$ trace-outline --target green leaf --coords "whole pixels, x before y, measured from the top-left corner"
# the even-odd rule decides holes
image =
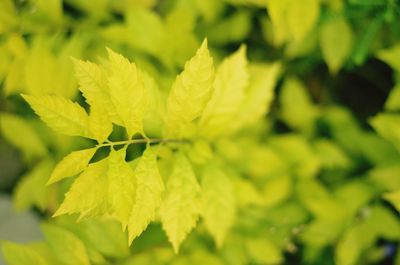
[[[164,189],[164,185],[158,169],[157,160],[157,156],[155,152],[151,147],[147,147],[139,161],[134,173],[137,185],[135,201],[129,220],[128,226],[129,236],[129,242],[130,242],[144,231],[148,225],[155,217],[156,210],[157,210],[161,203],[161,195]]]
[[[76,213],[80,214],[80,218],[87,216],[96,216],[101,215],[107,212],[108,208],[107,200],[109,195],[108,190],[109,185],[107,176],[108,166],[108,159],[104,159],[98,162],[90,164],[80,176],[75,180],[70,189],[66,194],[64,200],[54,215],[55,216],[66,214],[71,214]]]
[[[45,237],[53,253],[60,262],[67,264],[76,265],[76,264],[83,265],[90,265],[90,264],[86,249],[83,243],[72,233],[62,228],[55,225],[43,224],[42,227]]]
[[[90,138],[90,133],[88,129],[88,116],[84,109],[80,105],[62,97],[56,96],[35,96],[23,95],[23,98],[28,102],[35,112],[47,125],[57,132],[63,134],[73,136],[81,136]]]
[[[195,227],[199,217],[200,205],[198,195],[200,191],[200,187],[196,179],[196,177],[190,164],[186,157],[180,153],[176,156],[171,176],[170,174],[167,184],[166,194],[160,208],[160,215],[163,228],[166,232],[169,240],[172,243],[175,253],[178,253],[180,245],[187,235]]]
[[[245,91],[248,85],[249,78],[247,66],[246,54],[246,50],[245,46],[241,46],[241,48],[233,54],[228,57],[222,62],[217,71],[214,83],[215,88],[211,98],[206,107],[200,121],[201,133],[208,137],[214,137],[223,134],[229,134],[231,131],[232,124],[237,116],[241,106],[245,97]]]
[[[129,60],[109,49],[108,50],[111,72],[108,77],[109,93],[115,109],[128,133],[128,138],[131,138],[135,133],[139,133],[143,134],[143,122],[144,112],[147,102],[147,92],[144,87],[143,82],[134,63],[130,63]]]
[[[17,244],[10,242],[4,242],[0,245],[2,245],[2,252],[6,261],[8,265],[47,265],[48,263],[34,250],[31,247]]]
[[[236,209],[234,193],[234,189],[231,181],[227,175],[221,169],[214,165],[210,165],[203,171],[201,199],[201,214],[204,219],[205,225],[207,229],[215,239],[216,245],[220,248],[222,245],[228,232],[234,223]]]
[[[65,178],[73,176],[77,174],[86,169],[91,159],[97,150],[97,148],[90,148],[92,149],[87,149],[73,152],[64,157],[62,161],[57,164],[51,175],[47,185],[52,184],[61,180]]]
[[[110,208],[110,214],[115,217],[122,224],[122,228],[125,229],[128,224],[132,209],[135,203],[137,185],[134,172],[130,165],[125,160],[126,152],[126,148],[123,148],[117,151],[112,149],[109,156],[109,165],[107,174],[108,182],[108,200]]]
[[[166,137],[181,137],[184,132],[185,127],[191,122],[200,116],[206,104],[210,98],[212,93],[214,77],[214,70],[213,61],[209,53],[207,46],[207,39],[203,43],[196,53],[196,55],[186,63],[183,71],[176,79],[172,87],[168,98],[167,105]]]
[[[327,64],[330,72],[333,74],[337,73],[350,55],[352,50],[353,44],[353,33],[351,28],[348,22],[342,17],[336,17],[330,20],[329,20],[322,25],[320,29],[320,45],[322,52],[323,57]]]
[[[6,113],[0,113],[0,124],[2,135],[5,139],[15,146],[24,153],[26,157],[41,157],[48,153],[46,147],[40,139],[35,130],[23,119],[15,115]]]

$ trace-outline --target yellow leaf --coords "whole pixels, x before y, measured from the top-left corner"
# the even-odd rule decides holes
[[[119,125],[123,125],[121,120],[117,113],[113,104],[110,98],[106,75],[105,70],[98,65],[90,62],[73,59],[75,70],[75,74],[80,86],[79,89],[88,102],[91,106],[95,104],[102,107],[107,110],[107,112],[111,118],[114,123]]]
[[[169,240],[172,243],[175,253],[178,253],[180,245],[187,235],[196,225],[199,215],[199,208],[200,208],[198,196],[200,191],[200,187],[197,181],[190,163],[184,155],[180,153],[176,156],[173,169],[167,183],[166,195],[160,207],[160,215],[163,228],[166,232]]]
[[[48,263],[33,249],[28,246],[21,245],[10,242],[3,242],[2,245],[2,252],[4,256],[4,258],[8,265],[33,265],[31,264],[40,265],[48,265]]]
[[[320,44],[323,57],[327,64],[329,69],[332,74],[336,74],[340,69],[345,61],[349,57],[352,50],[353,42],[353,34],[350,26],[344,18],[339,17],[331,20],[323,24],[320,30]]]
[[[389,193],[384,194],[384,198],[388,201],[395,206],[395,207],[400,213],[400,190],[396,190],[398,191],[387,192]]]
[[[136,193],[136,181],[133,169],[131,167],[125,160],[126,152],[126,148],[123,148],[117,151],[112,149],[108,159],[109,161],[109,166],[107,174],[108,180],[108,200],[110,207],[110,214],[116,217],[116,218],[121,224],[124,230],[129,222],[129,218],[135,201]]]
[[[381,50],[377,52],[377,58],[378,58],[387,64],[395,70],[395,71],[400,72],[400,44],[396,44],[398,45],[395,45],[386,49]]]
[[[44,160],[36,166],[29,172],[19,181],[17,186],[14,192],[14,201],[16,209],[21,210],[29,209],[30,207],[35,206],[42,210],[44,210],[49,206],[50,188],[45,186],[46,181],[48,178],[54,165],[53,161],[48,160]]]
[[[272,242],[265,237],[263,238],[254,238],[246,240],[245,244],[247,252],[250,257],[255,263],[260,264],[281,264],[283,260],[283,256],[279,248]]]
[[[148,103],[145,111],[144,120],[144,129],[146,134],[156,137],[161,137],[162,135],[163,122],[164,122],[166,110],[164,102],[164,98],[161,94],[160,89],[157,84],[155,80],[145,71],[142,70],[139,72],[142,77],[143,82],[145,87],[148,91]]]
[[[227,233],[234,223],[236,208],[235,204],[234,189],[231,181],[221,169],[213,165],[210,165],[203,171],[201,201],[201,214],[204,219],[205,225],[208,230],[214,238],[217,246],[221,248],[227,234]]]
[[[155,217],[156,209],[161,205],[161,195],[164,189],[164,185],[158,169],[156,152],[150,147],[147,148],[140,159],[138,164],[134,172],[137,185],[135,202],[133,207],[128,226],[129,236],[129,242],[131,242],[145,230],[148,225]]]
[[[287,5],[288,11],[286,20],[287,19],[290,31],[294,41],[298,42],[304,40],[307,34],[309,34],[314,27],[317,22],[319,18],[320,10],[319,4],[319,0],[304,0],[300,1],[296,0],[291,0],[289,5]]]
[[[43,143],[38,136],[35,130],[31,126],[30,124],[21,118],[15,115],[6,113],[0,113],[0,125],[2,134],[4,138],[12,144],[23,152],[28,158],[33,157],[40,157],[44,156],[47,152],[46,146]]]
[[[286,42],[290,37],[290,32],[287,18],[288,8],[291,4],[291,0],[269,0],[266,2],[267,6],[268,14],[271,20],[273,27],[274,44],[279,46]]]
[[[280,99],[280,101],[282,108],[282,116],[285,122],[290,126],[296,129],[299,129],[308,133],[312,132],[314,128],[314,121],[318,114],[318,109],[314,106],[306,88],[298,79],[292,78],[288,78],[285,82],[282,88]]]
[[[91,105],[90,109],[89,122],[89,126],[90,132],[93,138],[97,140],[99,144],[103,143],[108,137],[111,134],[113,127],[110,117],[105,108],[97,103]]]
[[[184,70],[176,79],[171,89],[167,103],[167,122],[166,137],[181,137],[185,126],[200,116],[212,93],[214,77],[214,70],[213,61],[209,53],[206,39],[196,53],[196,55],[185,64]]]
[[[241,107],[238,116],[235,120],[235,128],[240,128],[240,127],[253,124],[260,120],[268,111],[274,97],[274,89],[281,70],[281,67],[279,63],[276,63],[268,65],[260,64],[250,66],[251,79],[250,80],[250,85],[246,93],[246,97]]]
[[[80,213],[80,218],[87,216],[96,216],[101,215],[107,212],[108,208],[107,197],[108,199],[108,181],[107,177],[108,163],[108,159],[104,159],[98,162],[90,164],[80,176],[75,180],[70,189],[66,194],[63,202],[54,215],[55,216],[66,214]]]
[[[77,174],[86,169],[87,166],[92,157],[97,150],[97,148],[90,148],[92,149],[87,149],[73,152],[64,157],[62,161],[57,164],[51,175],[47,185],[52,184],[61,180],[65,178],[73,176]]]
[[[37,96],[23,95],[23,98],[29,103],[32,108],[48,126],[59,133],[72,136],[81,136],[90,138],[90,133],[88,129],[88,116],[84,109],[80,105],[62,97],[56,96]]]
[[[131,63],[121,55],[116,53],[109,49],[108,50],[111,72],[108,77],[109,93],[115,109],[128,133],[128,137],[131,138],[135,133],[139,133],[143,134],[143,122],[144,112],[147,102],[147,92],[144,87],[143,82],[134,63]]]
[[[217,71],[214,84],[215,89],[212,96],[205,109],[200,121],[200,125],[202,134],[207,136],[212,137],[222,134],[226,134],[230,133],[228,130],[240,110],[240,107],[245,97],[245,90],[248,84],[248,79],[247,62],[245,54],[247,49],[243,46],[241,48],[222,62]]]
[[[78,238],[71,232],[63,228],[59,227],[55,225],[47,224],[43,224],[41,227],[47,241],[48,241],[51,251],[58,260],[64,264],[77,265],[91,265],[88,257],[87,251],[82,241]]]

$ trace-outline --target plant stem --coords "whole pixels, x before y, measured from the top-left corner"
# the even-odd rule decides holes
[[[103,147],[109,146],[124,145],[134,144],[143,143],[148,143],[146,144],[155,143],[188,143],[188,140],[180,139],[153,139],[150,138],[146,139],[134,139],[121,141],[109,142],[97,145],[98,148]]]

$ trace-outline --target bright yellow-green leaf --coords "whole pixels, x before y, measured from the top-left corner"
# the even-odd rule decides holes
[[[190,163],[184,155],[180,153],[176,156],[173,169],[167,183],[166,194],[160,208],[160,215],[163,228],[166,232],[169,240],[172,244],[176,254],[179,250],[180,245],[187,235],[196,225],[199,215],[200,205],[198,195],[200,191],[200,187],[197,181],[191,165]]]
[[[90,263],[86,249],[83,243],[71,232],[63,228],[53,225],[48,224],[44,224],[41,226],[44,233],[45,237],[49,244],[51,250],[54,255],[58,260],[64,264],[78,265],[90,265]]]
[[[291,0],[268,0],[266,2],[268,13],[273,25],[274,44],[278,46],[282,45],[285,42],[290,38],[290,34],[287,17],[288,9],[291,4]]]
[[[319,0],[304,0],[300,1],[296,0],[291,0],[287,7],[288,9],[286,18],[288,22],[289,28],[291,32],[292,37],[296,42],[301,41],[309,34],[314,27],[319,18],[320,11]]]
[[[134,172],[137,186],[135,200],[128,226],[129,236],[129,242],[130,242],[144,231],[148,225],[155,217],[156,210],[161,205],[161,196],[164,186],[161,176],[158,169],[157,160],[157,156],[154,150],[150,147],[148,147],[143,154]]]
[[[139,133],[143,134],[143,122],[144,112],[147,102],[147,92],[144,87],[143,82],[134,63],[129,62],[129,60],[109,49],[108,50],[111,72],[108,77],[109,93],[114,107],[128,133],[128,137],[131,138],[135,133]]]
[[[391,48],[381,50],[376,53],[378,54],[376,54],[379,59],[383,61],[394,69],[395,71],[400,72],[400,44],[397,44],[397,45],[390,47]]]
[[[185,126],[200,116],[212,93],[214,77],[214,70],[213,61],[209,53],[207,46],[207,41],[205,40],[192,59],[186,63],[184,70],[176,79],[171,89],[167,103],[167,121],[166,137],[181,137]]]
[[[149,53],[156,56],[163,51],[159,49],[163,47],[163,40],[165,33],[165,26],[162,21],[159,14],[152,10],[144,8],[136,7],[129,10],[126,15],[127,26],[129,37],[128,35],[128,40],[132,47],[141,51]]]
[[[246,49],[243,45],[239,50],[225,59],[219,67],[216,74],[214,85],[215,88],[211,98],[206,107],[200,121],[201,130],[202,134],[211,137],[230,133],[229,128],[240,110],[240,107],[245,97],[245,90],[248,84],[249,75],[248,77],[246,54]]]
[[[400,110],[400,84],[398,84],[391,90],[388,98],[385,103],[385,109],[391,111],[396,111]]]
[[[62,5],[62,1],[60,0],[38,0],[36,1],[35,2],[35,8],[37,8],[37,10],[36,11],[40,13],[45,15],[51,19],[56,22],[61,22],[62,16],[62,9],[63,11]]]
[[[93,138],[97,140],[100,144],[104,142],[112,132],[113,126],[110,118],[109,115],[104,107],[100,105],[96,104],[92,104],[90,108],[89,122],[89,126],[90,132]]]
[[[305,37],[309,34],[314,27],[319,17],[320,11],[319,0],[305,0],[301,1],[293,0],[268,0],[266,2],[269,16],[270,16],[273,26],[274,40],[276,45],[280,45],[289,40],[297,42],[303,41]]]
[[[298,129],[307,133],[311,133],[314,129],[314,123],[316,118],[318,114],[318,110],[313,104],[306,88],[298,79],[292,78],[287,78],[283,86],[280,97],[280,101],[282,108],[282,116],[286,123],[293,128]]]
[[[88,116],[84,109],[80,105],[62,97],[56,96],[37,96],[23,95],[24,99],[28,102],[33,109],[48,126],[59,133],[72,136],[77,136],[90,137],[88,122]]]
[[[3,242],[2,245],[2,252],[6,261],[8,265],[48,265],[48,263],[34,250],[28,246],[21,245],[10,242]]]
[[[91,218],[84,221],[77,223],[73,223],[80,228],[83,234],[83,239],[86,244],[91,246],[97,250],[102,254],[108,257],[113,257],[120,258],[125,257],[129,255],[129,247],[127,243],[127,237],[126,233],[122,231],[119,223],[115,220],[108,218]]]
[[[82,93],[86,100],[91,106],[96,105],[105,109],[106,109],[113,122],[119,125],[122,125],[122,121],[116,112],[115,108],[110,98],[109,94],[109,90],[105,70],[98,65],[91,62],[74,59],[73,62],[74,62],[75,74],[80,86],[79,89]]]
[[[239,115],[235,120],[236,127],[253,124],[260,120],[268,111],[274,96],[274,90],[281,68],[280,64],[274,63],[275,64],[266,65],[262,64],[250,65],[249,69],[250,73],[250,85],[246,92],[246,97],[240,109]]]
[[[12,30],[14,26],[17,26],[19,20],[18,17],[14,3],[12,0],[5,0],[0,2],[0,33],[3,34],[8,32]]]
[[[350,265],[357,264],[360,255],[362,250],[362,242],[360,242],[360,238],[359,234],[361,230],[357,228],[351,228],[342,236],[337,245],[335,249],[335,263],[338,265]]]
[[[73,176],[77,174],[86,169],[89,162],[98,148],[90,148],[92,149],[87,149],[73,152],[64,157],[63,160],[58,163],[56,167],[53,171],[47,184],[48,185],[59,181],[65,178]]]
[[[374,128],[381,136],[394,144],[399,151],[400,149],[400,115],[389,113],[381,113],[383,114],[379,114],[373,118],[370,122],[371,124]]]
[[[80,218],[87,216],[97,216],[106,213],[108,209],[108,205],[107,200],[109,195],[108,190],[108,181],[107,177],[108,165],[108,159],[104,159],[98,162],[90,164],[86,170],[75,180],[70,189],[66,194],[63,202],[54,215],[55,216],[66,214],[71,214],[76,213],[80,214]]]
[[[262,196],[260,192],[251,181],[244,179],[238,179],[234,181],[235,189],[235,196],[237,199],[237,205],[245,207],[251,205],[262,205],[263,200]]]
[[[45,37],[44,35],[40,35],[33,39],[32,46],[28,53],[23,65],[24,81],[24,90],[27,94],[36,95],[45,95],[49,94],[63,96],[70,98],[76,95],[77,90],[76,81],[73,75],[73,67],[69,57],[73,55],[79,56],[81,52],[81,42],[79,38],[73,37],[64,43],[56,42],[54,38]],[[56,45],[59,52],[55,53],[53,51]]]
[[[346,60],[350,55],[353,45],[353,35],[352,30],[350,26],[346,20],[342,17],[336,17],[324,23],[320,29],[320,45],[323,57],[327,64],[329,69],[332,74],[336,74],[340,69]]]
[[[126,148],[123,148],[117,151],[111,150],[109,157],[108,180],[108,185],[109,190],[108,199],[110,205],[111,215],[115,216],[122,225],[124,230],[129,222],[129,218],[131,214],[132,209],[135,203],[136,193],[136,188],[137,184],[134,172],[130,165],[125,161],[126,152]]]
[[[387,192],[389,193],[384,194],[384,198],[396,207],[396,208],[400,213],[400,190],[396,190],[398,191]]]
[[[19,210],[24,210],[29,208],[35,206],[44,211],[48,205],[50,194],[50,188],[45,186],[47,180],[54,166],[53,161],[45,160],[40,163],[24,176],[18,184],[15,190],[14,199],[15,207]]]
[[[220,248],[222,245],[228,232],[234,223],[236,208],[235,203],[234,188],[230,179],[220,168],[210,165],[203,171],[201,199],[201,214],[204,219],[205,225],[208,230],[214,238],[216,245]]]
[[[271,241],[266,238],[257,238],[251,239],[246,240],[246,249],[248,254],[253,261],[258,264],[279,264],[283,261],[283,257],[278,247],[271,242]]]
[[[46,146],[43,143],[38,136],[35,130],[23,119],[15,115],[6,113],[0,113],[0,127],[3,137],[8,141],[19,149],[28,157],[39,157],[44,156],[47,152]]]
[[[264,205],[269,206],[277,205],[279,203],[283,201],[288,198],[291,194],[292,190],[292,181],[290,177],[286,176],[279,176],[272,179],[268,179],[265,183],[263,189]]]
[[[165,108],[164,99],[161,94],[160,90],[156,82],[148,73],[144,71],[140,71],[141,77],[142,75],[143,82],[145,86],[148,91],[148,102],[146,110],[144,116],[144,127],[145,133],[152,136],[161,137],[162,133],[163,124],[165,117],[165,112],[166,112]]]

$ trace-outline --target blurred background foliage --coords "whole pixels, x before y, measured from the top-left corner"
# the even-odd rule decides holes
[[[4,258],[19,265],[31,264],[28,260],[43,264],[224,264],[400,264],[400,152],[400,3],[396,0],[99,0],[0,0],[0,128],[0,240],[7,240],[3,245]],[[38,120],[18,94],[56,94],[83,101],[78,91],[70,56],[102,62],[107,46],[119,52],[153,75],[165,96],[174,79],[205,37],[217,61],[238,48],[242,43],[246,44],[251,69],[275,62],[281,67],[270,80],[276,88],[269,113],[262,122],[257,122],[239,134],[234,140],[220,140],[215,148],[230,164],[229,170],[234,180],[238,209],[237,220],[223,247],[216,248],[202,226],[190,235],[179,255],[174,255],[160,226],[155,223],[128,249],[126,236],[113,220],[95,219],[76,223],[74,216],[50,219],[72,181],[67,180],[58,185],[44,186],[55,163],[72,150],[88,146],[86,140],[57,135]],[[133,158],[141,148],[130,150]]]

